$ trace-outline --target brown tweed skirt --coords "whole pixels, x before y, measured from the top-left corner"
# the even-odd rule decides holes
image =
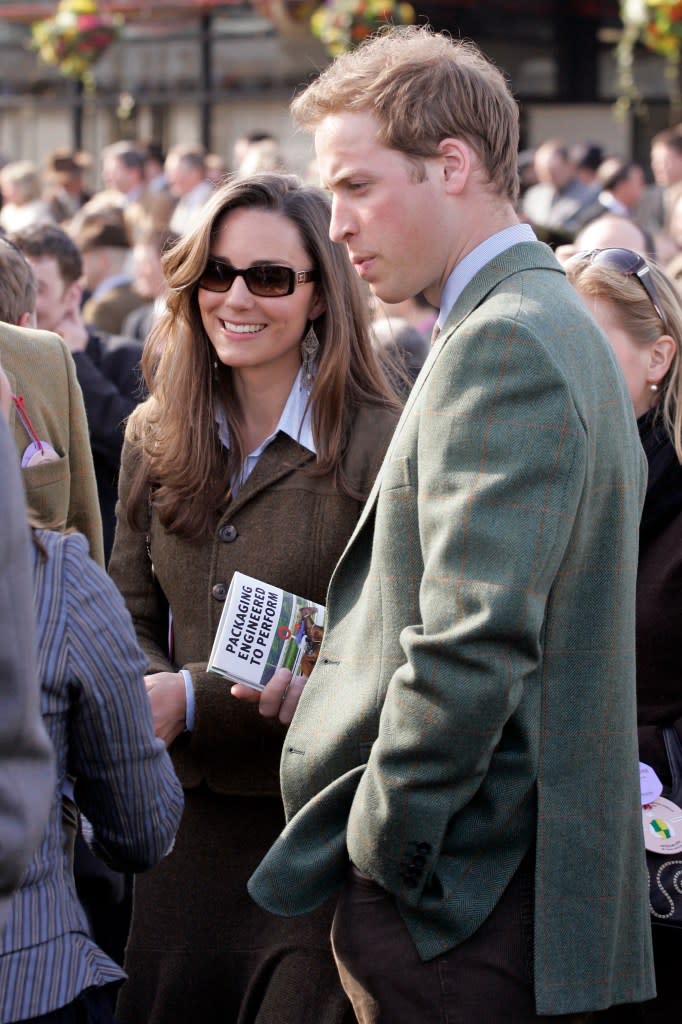
[[[356,1019],[341,988],[330,947],[329,935],[334,907],[329,903],[312,914],[294,918],[277,918],[260,909],[248,895],[245,883],[284,825],[280,798],[222,796],[203,787],[185,792],[185,811],[173,852],[160,865],[135,879],[132,926],[126,952],[125,968],[129,979],[121,990],[117,1011],[118,1024],[350,1024]]]

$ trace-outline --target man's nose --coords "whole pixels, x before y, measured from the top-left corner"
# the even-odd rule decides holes
[[[334,198],[332,205],[332,209],[329,233],[331,239],[335,242],[345,242],[354,232],[354,220],[347,205]]]

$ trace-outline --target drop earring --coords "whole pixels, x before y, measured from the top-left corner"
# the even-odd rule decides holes
[[[320,344],[311,322],[310,325],[301,343],[302,375],[302,385],[305,389],[310,390],[314,380],[316,369],[317,356],[319,351]]]

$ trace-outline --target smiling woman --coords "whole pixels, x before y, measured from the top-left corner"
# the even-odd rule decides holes
[[[172,856],[138,883],[126,967],[129,977],[119,1004],[119,1022],[232,1021],[344,1024],[355,1019],[339,983],[329,947],[330,907],[290,922],[270,917],[249,899],[245,883],[283,826],[278,769],[284,729],[259,715],[258,707],[233,698],[229,682],[205,670],[232,573],[237,570],[323,604],[332,570],[356,522],[395,425],[399,407],[376,362],[369,338],[367,298],[343,248],[329,241],[330,203],[323,192],[283,175],[265,175],[224,185],[207,204],[201,222],[163,258],[169,288],[168,311],[149,337],[144,359],[150,397],[131,418],[123,455],[117,533],[109,568],[127,603],[148,662],[147,685],[158,735],[166,740],[185,790],[186,812]]]

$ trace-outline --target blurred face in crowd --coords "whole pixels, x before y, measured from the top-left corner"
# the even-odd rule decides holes
[[[167,181],[172,194],[177,197],[182,197],[190,192],[203,179],[198,169],[176,155],[171,154],[165,161],[165,172]]]
[[[51,256],[36,257],[26,256],[33,271],[36,283],[36,317],[38,329],[56,331],[66,315],[72,309],[74,302],[78,304],[81,293],[78,281],[67,285],[61,276],[57,260]]]
[[[682,194],[675,199],[675,200],[669,212],[669,221],[668,232],[679,250],[682,250]]]
[[[2,196],[3,203],[20,205],[23,200],[23,193],[16,183],[10,180],[3,180],[0,189]]]
[[[102,175],[105,185],[110,188],[125,194],[129,192],[140,184],[140,176],[137,170],[127,167],[125,163],[116,156],[108,155],[104,159],[102,169]]]
[[[166,289],[166,283],[161,264],[161,258],[156,246],[149,243],[139,242],[134,245],[132,252],[133,263],[134,285],[136,291],[146,298],[153,299],[165,293]]]
[[[535,169],[538,181],[544,184],[549,184],[558,189],[564,188],[572,178],[574,174],[574,167],[571,161],[565,158],[558,150],[544,150],[541,146],[535,157]]]
[[[630,170],[626,178],[621,184],[619,188],[618,193],[620,199],[628,209],[632,210],[636,208],[640,201],[645,188],[645,177],[643,169],[639,165],[634,165]]]
[[[675,148],[662,143],[657,143],[652,146],[651,155],[651,166],[656,184],[663,187],[682,181],[682,155]]]

